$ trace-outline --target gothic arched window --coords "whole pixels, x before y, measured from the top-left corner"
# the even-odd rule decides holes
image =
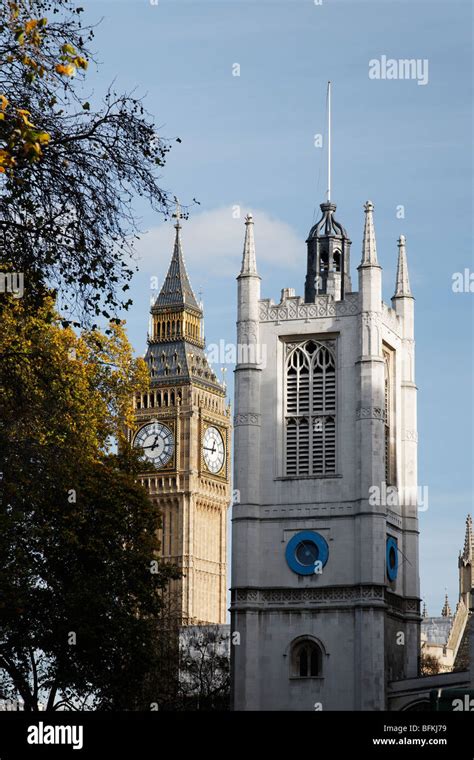
[[[286,434],[286,475],[315,475],[336,474],[336,370],[333,350],[327,345],[309,339],[291,351],[286,363],[286,408],[285,412]]]
[[[292,677],[303,678],[322,677],[322,651],[316,642],[311,639],[304,639],[296,642],[293,646],[291,652],[291,673]]]

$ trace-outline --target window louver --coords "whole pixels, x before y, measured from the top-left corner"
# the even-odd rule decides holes
[[[336,382],[334,354],[326,345],[312,341],[308,341],[293,350],[288,358],[286,366],[286,475],[313,475],[336,474]]]

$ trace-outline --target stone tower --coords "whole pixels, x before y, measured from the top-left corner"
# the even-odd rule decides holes
[[[238,280],[237,336],[241,357],[235,372],[235,483],[238,501],[233,507],[231,631],[240,633],[240,646],[232,646],[233,704],[234,710],[386,710],[388,681],[417,676],[420,627],[418,561],[416,388],[414,374],[414,302],[409,285],[404,236],[398,240],[398,269],[392,306],[382,302],[382,271],[377,255],[372,202],[366,203],[358,292],[352,291],[350,275],[350,241],[344,228],[335,219],[335,203],[321,204],[322,217],[311,230],[307,242],[307,268],[304,299],[285,287],[278,302],[260,298],[260,278],[257,271],[252,216],[247,216],[243,261]]]
[[[171,590],[182,624],[225,623],[226,617],[227,568],[226,547],[226,517],[230,499],[230,408],[226,401],[226,392],[207,362],[204,346],[202,305],[197,302],[188,278],[182,252],[180,214],[178,209],[176,216],[174,248],[168,272],[160,292],[151,309],[151,327],[145,359],[150,371],[151,390],[135,399],[136,428],[130,439],[142,452],[142,457],[149,467],[142,480],[160,507],[162,516],[161,549],[163,558],[176,564],[183,570],[183,579],[172,583]]]

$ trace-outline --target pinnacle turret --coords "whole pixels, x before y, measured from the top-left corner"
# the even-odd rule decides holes
[[[405,247],[405,236],[401,235],[398,240],[398,246],[399,250],[398,257],[397,273],[396,278],[395,298],[402,297],[411,297],[411,293]]]
[[[373,215],[374,206],[371,201],[367,201],[364,207],[365,215],[366,213],[365,219],[363,239],[362,254],[361,266],[378,266],[375,232],[374,226]]]
[[[451,609],[449,604],[448,595],[446,592],[445,596],[445,600],[443,608],[441,614],[444,617],[451,617],[452,615]]]
[[[467,561],[473,560],[474,556],[474,539],[472,523],[472,518],[469,514],[466,519],[466,531],[463,551],[462,554],[462,558]]]
[[[240,272],[241,275],[257,275],[256,257],[255,250],[254,233],[253,229],[254,225],[252,214],[250,212],[246,217],[245,222],[246,228],[243,254],[241,271]]]

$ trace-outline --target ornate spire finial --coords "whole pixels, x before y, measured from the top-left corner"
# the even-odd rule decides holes
[[[176,218],[175,229],[177,230],[181,229],[180,219],[183,218],[181,212],[181,208],[179,200],[176,196],[175,198],[176,206],[175,211],[172,216]]]
[[[470,514],[466,517],[466,530],[464,546],[463,553],[463,559],[468,560],[472,560],[474,557],[474,539],[472,522],[472,518]]]
[[[374,225],[373,216],[374,204],[368,200],[364,206],[365,215],[365,222],[364,229],[361,266],[378,266]]]
[[[445,597],[445,601],[441,614],[444,617],[450,617],[453,615],[452,614],[448,599],[448,595],[446,592]]]
[[[245,219],[246,230],[245,234],[244,247],[241,271],[240,274],[250,274],[257,275],[255,246],[253,229],[254,225],[252,213],[248,213]]]
[[[425,618],[427,617],[427,611],[426,602],[423,603],[422,617]]]
[[[398,249],[399,247],[396,281],[395,297],[404,297],[411,296],[411,292],[409,280],[405,246],[405,235],[400,235],[398,242]]]

